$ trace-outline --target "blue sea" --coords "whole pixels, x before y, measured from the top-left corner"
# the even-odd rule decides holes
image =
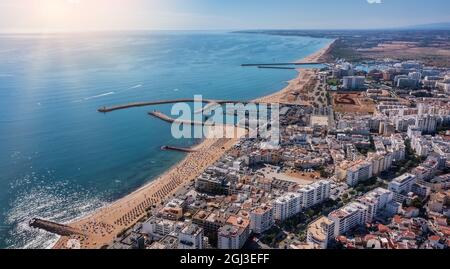
[[[55,235],[29,228],[27,223],[33,216],[65,223],[79,218],[129,193],[150,181],[185,157],[182,153],[160,151],[161,145],[176,145],[183,146],[195,144],[197,140],[176,140],[171,137],[169,125],[146,115],[149,110],[157,109],[169,114],[170,106],[166,105],[153,108],[138,108],[106,114],[97,113],[99,107],[130,102],[193,97],[196,93],[211,99],[252,99],[275,92],[283,88],[287,81],[295,77],[296,71],[241,67],[241,63],[262,63],[295,61],[316,51],[329,44],[332,40],[314,38],[216,32],[115,32],[117,33],[61,34],[37,35],[32,34],[0,35],[0,248],[49,248],[58,239]]]

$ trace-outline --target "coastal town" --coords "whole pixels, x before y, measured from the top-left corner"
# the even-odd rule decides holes
[[[264,138],[207,139],[194,150],[188,152],[185,160],[176,167],[151,184],[86,218],[69,226],[78,231],[63,236],[54,248],[163,249],[408,249],[447,249],[450,245],[450,69],[430,66],[416,60],[402,61],[387,58],[364,63],[350,63],[341,58],[314,68],[300,70],[299,76],[280,92],[256,101],[280,103],[280,144],[269,148]],[[329,46],[301,62],[318,62],[331,51]]]

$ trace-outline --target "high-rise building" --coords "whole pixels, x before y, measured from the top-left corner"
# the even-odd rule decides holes
[[[178,249],[203,249],[203,229],[200,227],[194,224],[189,224],[179,232],[178,237],[179,240]]]
[[[329,214],[328,218],[335,223],[335,228],[334,235],[336,236],[344,234],[359,225],[363,225],[366,222],[369,209],[366,205],[358,202],[353,202]]]
[[[334,236],[342,235],[359,225],[363,225],[366,223],[371,223],[379,211],[383,209],[390,211],[392,211],[386,207],[391,204],[393,198],[393,194],[391,191],[381,188],[377,188],[360,198],[355,202],[353,202],[329,214],[328,218],[334,222]]]
[[[302,206],[303,198],[301,194],[299,193],[287,193],[287,194],[283,196],[278,198],[273,202],[274,210],[274,219],[282,221],[287,219],[297,214],[302,210]]]
[[[415,127],[423,132],[428,133],[432,133],[436,132],[437,126],[437,119],[435,116],[429,115],[425,115],[427,116],[420,116],[416,118],[416,122]]]
[[[312,184],[305,186],[298,190],[298,191],[302,196],[302,208],[309,208],[316,205],[321,203],[328,199],[330,196],[330,182],[325,180],[321,180]]]
[[[235,216],[229,216],[231,217],[227,220],[227,224],[218,230],[218,249],[240,249],[243,247],[250,235],[250,220],[241,217]]]
[[[355,162],[345,162],[336,168],[336,177],[340,180],[345,180],[349,186],[353,186],[357,185],[360,181],[364,181],[371,178],[373,175],[373,171],[372,162],[363,160],[359,160]]]
[[[308,225],[307,236],[307,243],[318,245],[322,249],[327,249],[330,240],[334,239],[335,235],[334,236],[335,230],[335,225],[333,221],[326,217],[322,217]]]
[[[351,90],[360,89],[364,87],[365,77],[361,76],[346,76],[344,77],[343,78],[343,88],[347,90]]]
[[[409,173],[407,173],[403,175],[396,178],[391,182],[389,183],[388,188],[388,189],[394,193],[394,200],[400,203],[404,201],[407,194],[412,191],[412,188],[414,184],[415,184],[417,180],[416,176],[413,175]]]
[[[262,205],[250,211],[250,227],[253,232],[257,234],[261,234],[266,231],[270,229],[273,226],[274,222],[274,211],[273,207],[265,205]]]

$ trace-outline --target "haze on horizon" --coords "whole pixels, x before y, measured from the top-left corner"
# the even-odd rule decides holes
[[[84,31],[129,30],[221,30],[244,29],[364,29],[391,28],[432,23],[441,22],[450,22],[450,0],[345,0],[341,1],[331,0],[221,0],[66,0],[1,0],[0,5],[0,32],[61,32]]]

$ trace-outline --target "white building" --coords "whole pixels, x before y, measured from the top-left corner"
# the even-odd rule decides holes
[[[385,153],[369,153],[368,157],[368,161],[371,162],[372,166],[372,176],[375,176],[387,170],[392,166],[393,159],[393,155],[390,151]]]
[[[162,238],[167,235],[177,230],[177,229],[181,229],[181,223],[176,222],[171,220],[154,217],[153,217],[143,224],[142,229],[142,233],[146,234],[157,240]]]
[[[240,249],[241,247],[241,236],[242,232],[238,227],[231,225],[226,225],[222,227],[221,227],[218,232],[218,249],[223,249],[221,250],[230,249]]]
[[[422,79],[422,74],[419,72],[410,72],[408,75],[408,77],[414,80],[418,80],[417,81]]]
[[[288,193],[283,196],[276,199],[273,204],[274,208],[274,219],[277,220],[283,221],[299,213],[302,209],[302,195],[298,193]]]
[[[421,116],[417,117],[415,127],[423,132],[428,133],[432,133],[436,132],[437,128],[437,119],[435,116],[429,115],[425,115],[427,116]]]
[[[372,223],[377,213],[381,211],[386,209],[388,203],[390,203],[393,199],[393,193],[386,189],[381,188],[377,188],[357,200],[368,207],[366,218],[366,223]]]
[[[391,191],[381,188],[377,188],[358,199],[358,202],[353,202],[329,214],[328,218],[334,222],[335,230],[334,236],[342,235],[359,225],[363,225],[366,223],[371,223],[380,210],[385,210],[390,212],[393,210],[390,206],[393,201],[393,194]]]
[[[331,186],[329,181],[325,180],[321,180],[311,184],[303,187],[297,192],[301,194],[302,198],[302,208],[309,208],[321,203],[330,198],[330,190]]]
[[[407,194],[412,191],[412,188],[414,184],[415,184],[417,180],[416,176],[413,175],[409,173],[407,173],[394,179],[393,181],[389,183],[388,189],[394,193],[394,200],[400,203],[402,203],[404,200]]]
[[[256,208],[251,211],[250,212],[250,228],[253,232],[257,234],[261,234],[268,230],[273,226],[274,222],[274,211],[273,207],[264,205],[261,206]]]
[[[308,225],[307,236],[307,243],[317,245],[322,249],[327,249],[330,240],[334,239],[335,235],[335,225],[333,221],[326,217],[322,217]]]
[[[393,192],[383,188],[378,188],[370,192],[365,195],[367,197],[372,197],[376,199],[377,199],[378,204],[378,208],[379,210],[384,209],[387,205],[387,204],[393,200]]]
[[[230,216],[227,221],[226,225],[219,228],[218,233],[218,249],[241,249],[244,245],[248,239],[250,235],[250,221],[249,219],[236,216]]]
[[[407,134],[409,139],[413,139],[415,137],[420,137],[422,135],[422,131],[419,129],[413,126],[409,126],[408,129]]]
[[[374,218],[376,215],[379,209],[378,207],[379,205],[378,200],[374,197],[368,196],[364,196],[356,200],[358,201],[358,202],[366,206],[367,208],[365,216],[364,223],[372,223]]]
[[[194,224],[189,224],[179,232],[178,237],[179,240],[178,249],[203,249],[203,229],[200,227]]]
[[[406,157],[406,147],[405,142],[401,135],[400,134],[396,134],[391,136],[390,141],[391,145],[387,148],[392,152],[392,161],[395,162],[401,161],[405,159]]]
[[[361,203],[357,202],[353,202],[329,214],[328,218],[335,223],[335,228],[334,235],[336,236],[341,235],[346,233],[357,226],[365,224],[369,208],[365,205]]]
[[[342,164],[336,168],[336,177],[340,180],[345,180],[349,186],[353,186],[357,185],[360,181],[364,181],[371,178],[373,175],[373,169],[372,162],[363,160],[359,160],[355,162],[346,162]]]

